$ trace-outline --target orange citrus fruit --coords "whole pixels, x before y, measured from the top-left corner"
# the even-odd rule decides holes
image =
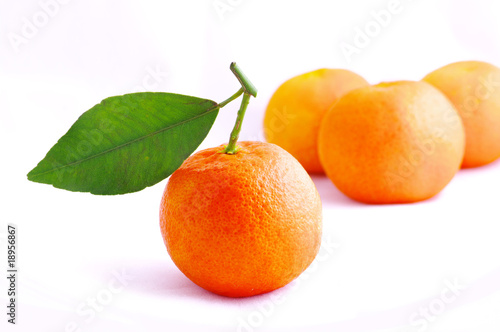
[[[169,254],[178,268],[194,283],[214,293],[231,297],[244,297],[269,292],[285,285],[294,279],[310,265],[319,250],[322,230],[322,209],[319,195],[310,177],[300,164],[288,152],[273,144],[258,142],[238,142],[239,150],[233,155],[222,153],[223,146],[201,150],[190,157],[170,176],[161,202],[160,217],[161,232]]]
[[[450,64],[438,69],[426,76],[423,80],[438,88],[450,99],[457,109],[464,123],[466,135],[466,146],[462,168],[482,166],[500,158],[500,68],[484,62],[474,61],[464,61]]]
[[[278,145],[293,155],[309,173],[324,173],[317,152],[317,138],[322,118],[331,105],[341,96],[352,89],[369,85],[364,79],[351,71],[340,69],[320,69],[291,78],[283,83],[275,92],[270,100],[265,113],[264,122],[264,133],[267,141]]]
[[[434,196],[444,188],[459,169],[464,154],[465,136],[462,122],[456,110],[450,102],[439,90],[424,82],[398,81],[360,88],[352,91],[341,97],[326,114],[321,125],[319,136],[319,154],[326,173],[339,190],[353,199],[368,203],[406,203],[420,201]]]

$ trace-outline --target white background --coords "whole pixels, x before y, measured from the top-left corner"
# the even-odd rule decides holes
[[[365,77],[371,83],[401,79],[419,80],[429,72],[453,61],[475,59],[500,65],[500,5],[496,0],[400,0],[399,11],[348,60],[341,51],[342,43],[353,44],[357,30],[373,25],[375,13],[388,8],[391,1],[270,1],[258,0],[186,1],[74,0],[47,7],[35,0],[12,1],[0,0],[0,133],[1,155],[0,264],[6,271],[6,224],[16,223],[19,235],[18,325],[6,324],[6,278],[0,280],[1,330],[24,331],[71,331],[75,326],[82,331],[260,331],[433,332],[500,331],[500,161],[478,169],[461,171],[440,195],[428,201],[412,205],[366,206],[346,199],[325,177],[314,177],[324,205],[324,245],[314,265],[292,284],[269,294],[243,299],[232,299],[213,295],[190,282],[172,263],[161,239],[158,217],[159,203],[166,181],[135,194],[111,197],[69,192],[26,181],[26,174],[42,159],[47,151],[81,114],[106,97],[145,89],[181,93],[222,101],[240,88],[228,68],[231,61],[236,61],[259,89],[258,98],[252,100],[243,126],[242,139],[262,140],[262,117],[272,92],[285,80],[300,73],[324,67],[350,69]],[[223,109],[202,147],[224,144],[235,121],[237,102]],[[231,7],[222,13],[214,9],[217,2]],[[121,283],[116,274],[125,273],[127,278]],[[89,305],[93,298],[98,300],[96,310]],[[39,26],[34,30],[25,27],[34,22]],[[425,321],[422,315],[426,309],[431,313]],[[456,282],[460,289],[449,289]]]

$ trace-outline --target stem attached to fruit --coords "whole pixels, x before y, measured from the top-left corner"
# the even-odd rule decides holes
[[[257,89],[255,87],[244,74],[234,61],[230,67],[231,70],[235,75],[242,86],[242,88],[234,95],[227,100],[220,104],[222,108],[222,106],[233,100],[239,96],[243,91],[243,96],[240,108],[238,112],[236,122],[230,136],[230,139],[228,144],[225,148],[223,152],[231,155],[237,153],[238,149],[236,144],[239,137],[244,116],[251,96],[256,97],[257,93]]]
[[[241,128],[241,126],[251,95],[245,92],[243,96],[241,105],[237,115],[237,119],[234,127],[231,133],[230,139],[228,144],[224,150],[224,153],[229,154],[237,154],[238,148],[236,145],[239,135]]]

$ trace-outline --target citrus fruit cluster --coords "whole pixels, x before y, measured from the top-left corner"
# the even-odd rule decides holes
[[[311,173],[326,173],[339,190],[354,200],[373,204],[394,203],[410,203],[427,199],[439,193],[450,181],[460,168],[481,166],[492,162],[500,157],[500,69],[488,63],[477,61],[464,61],[450,64],[434,71],[419,81],[397,81],[371,85],[358,75],[350,71],[338,69],[322,69],[297,76],[283,83],[272,96],[265,113],[264,128],[267,141],[278,145],[289,151]]]

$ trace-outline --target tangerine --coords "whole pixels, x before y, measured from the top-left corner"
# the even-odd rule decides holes
[[[311,264],[320,247],[322,228],[322,210],[320,198],[313,182],[302,166],[286,151],[274,144],[258,142],[238,142],[239,150],[233,155],[223,153],[224,145],[199,151],[187,159],[171,176],[167,184],[161,201],[160,218],[161,231],[167,250],[176,266],[192,281],[203,288],[217,294],[230,297],[244,297],[269,292],[286,285],[298,276]]]
[[[424,82],[398,81],[359,88],[348,93],[339,99],[326,114],[321,125],[319,136],[319,155],[327,175],[337,187],[341,191],[352,199],[367,203],[410,203],[430,198],[442,190],[458,171],[464,155],[465,135],[462,122],[453,105],[439,90]]]
[[[477,61],[463,61],[450,64],[438,69],[424,77],[424,81],[433,85],[446,95],[456,107],[464,123],[466,135],[466,143],[465,154],[462,166],[464,168],[481,166],[492,162],[500,157],[500,69],[488,63]]]

